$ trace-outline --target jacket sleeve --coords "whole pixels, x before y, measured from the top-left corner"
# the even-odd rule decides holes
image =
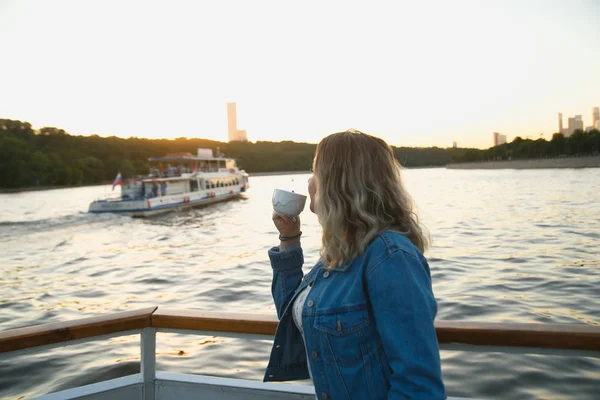
[[[288,303],[296,289],[300,284],[303,277],[302,266],[304,262],[302,248],[299,246],[293,246],[283,251],[279,251],[279,247],[274,247],[269,250],[269,256],[273,272],[273,277],[271,289],[273,298],[276,306],[278,318],[280,319]]]
[[[400,250],[367,270],[367,288],[377,330],[382,340],[385,353],[392,371],[388,400],[397,399],[444,399],[446,395],[442,378],[438,343],[434,323],[437,307],[432,289],[429,269],[426,259],[421,260],[413,255]]]

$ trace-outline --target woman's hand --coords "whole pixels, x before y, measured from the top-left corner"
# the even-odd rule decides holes
[[[297,235],[300,231],[300,220],[299,216],[293,217],[289,217],[278,213],[274,211],[272,215],[272,219],[276,228],[279,232],[281,236],[293,236]]]
[[[273,212],[272,217],[275,226],[279,232],[281,236],[285,236],[289,237],[298,235],[300,232],[300,220],[299,216],[294,217],[290,217],[280,214],[276,212]],[[298,238],[282,241],[280,241],[279,250],[281,251],[291,246],[296,245],[300,242],[300,237],[296,237]]]

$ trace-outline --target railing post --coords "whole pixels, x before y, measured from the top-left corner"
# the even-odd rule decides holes
[[[155,398],[156,359],[156,328],[142,328],[141,337],[141,375],[143,383],[143,400],[154,400]]]

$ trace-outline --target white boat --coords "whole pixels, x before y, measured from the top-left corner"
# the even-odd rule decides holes
[[[194,156],[190,153],[169,154],[163,157],[157,157],[148,159],[153,165],[148,176],[129,179],[121,183],[121,196],[93,201],[89,208],[89,213],[119,213],[136,217],[144,217],[159,214],[177,209],[194,207],[231,199],[239,196],[249,188],[248,174],[243,170],[238,169],[235,159],[218,156],[214,157],[211,149],[198,149],[198,155]]]

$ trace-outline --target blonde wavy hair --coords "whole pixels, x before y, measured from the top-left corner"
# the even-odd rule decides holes
[[[333,268],[348,263],[363,253],[374,238],[383,231],[392,230],[403,234],[423,253],[428,246],[430,241],[414,210],[413,201],[404,188],[401,179],[401,166],[395,158],[392,149],[382,139],[354,130],[327,135],[317,146],[313,166],[316,187],[314,211],[317,215],[323,231],[322,237],[321,258],[326,267]]]

